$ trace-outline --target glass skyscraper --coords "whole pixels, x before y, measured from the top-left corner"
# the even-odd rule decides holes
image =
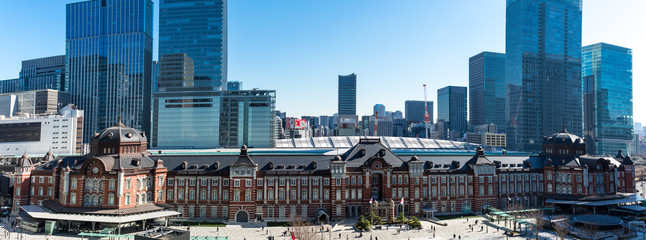
[[[442,120],[448,124],[449,131],[453,132],[462,133],[466,132],[467,128],[467,87],[451,86],[445,87],[437,90],[438,118],[437,116],[438,121]]]
[[[84,141],[89,141],[93,136],[93,132],[115,125],[120,115],[124,124],[144,131],[150,135],[152,58],[153,4],[152,0],[93,0],[67,4],[66,37],[66,75],[69,83],[72,102],[85,111],[84,128]]]
[[[405,118],[408,123],[419,122],[424,122],[425,109],[425,105],[424,101],[408,100],[405,103]],[[434,123],[433,112],[433,101],[427,101],[426,105],[428,109],[429,115],[429,119],[430,123]]]
[[[22,68],[20,72],[20,77],[24,82],[24,91],[47,89],[62,91],[66,92],[69,91],[69,87],[66,82],[65,73],[65,55],[57,55],[59,56],[54,56],[28,60],[22,61]]]
[[[244,144],[250,147],[265,148],[272,147],[276,138],[276,128],[274,115],[276,98],[275,90],[211,91],[209,87],[196,87],[192,88],[184,88],[184,91],[171,91],[155,93],[154,102],[154,116],[153,127],[152,148],[170,149],[217,148],[221,147],[230,148],[237,148]]]
[[[581,58],[582,0],[507,0],[506,17],[506,67],[505,77],[507,97],[506,101],[507,143],[510,149],[534,152],[542,151],[543,137],[562,130],[564,124],[568,131],[580,136],[583,131],[582,107]]]
[[[353,73],[349,75],[338,75],[338,115],[356,115],[356,74]]]
[[[215,90],[226,90],[227,83],[227,0],[160,0],[159,31],[159,52],[160,64],[164,65],[163,60],[165,55],[174,54],[184,54],[191,60],[194,67],[194,85],[200,87],[211,87]]]
[[[19,78],[0,81],[0,93],[5,93],[38,90],[49,89],[66,92],[69,91],[69,85],[65,76],[65,55],[54,56],[22,61],[22,68],[19,74]]]
[[[627,152],[633,137],[633,124],[632,57],[632,50],[627,48],[604,43],[599,43],[582,47],[582,74],[584,82],[584,97],[585,139],[588,146],[588,152],[599,155],[604,154],[617,154],[617,148]]]
[[[506,125],[505,120],[505,54],[490,52],[483,52],[474,56],[469,59],[469,121],[472,126],[494,123],[499,131],[504,131]]]

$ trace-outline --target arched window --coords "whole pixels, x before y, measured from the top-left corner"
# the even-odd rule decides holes
[[[128,194],[127,192],[125,195],[124,205],[129,205],[131,201],[130,196],[129,192]]]
[[[153,196],[152,192],[148,192],[147,195],[147,202],[153,202]]]

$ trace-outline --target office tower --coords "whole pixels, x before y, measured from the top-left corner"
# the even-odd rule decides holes
[[[227,90],[231,91],[235,91],[242,90],[242,82],[238,81],[227,81]]]
[[[393,136],[405,137],[407,134],[407,124],[406,119],[400,118],[393,118],[393,127],[392,125],[393,133],[392,137]]]
[[[394,123],[392,117],[380,117],[370,116],[369,119],[370,123],[368,128],[369,136],[393,136],[394,132]],[[376,129],[375,128],[376,125]]]
[[[58,110],[44,115],[40,114],[36,114],[21,116],[0,118],[0,156],[30,154],[44,154],[48,152],[55,154],[70,154],[81,153],[82,145],[83,110],[78,110],[74,105],[70,104]]]
[[[356,115],[356,75],[353,73],[349,75],[338,75],[338,115]]]
[[[490,52],[483,52],[474,56],[469,59],[469,123],[474,126],[486,124],[495,124],[499,131],[504,131],[506,125],[505,120],[505,54]]]
[[[404,119],[403,114],[400,110],[395,110],[397,111],[393,112],[392,117],[395,119]]]
[[[19,78],[23,79],[23,86],[21,91],[25,91],[45,89],[51,89],[61,91],[69,91],[69,87],[66,82],[65,73],[65,55],[60,55],[56,56],[48,57],[22,61],[22,68],[20,72]]]
[[[0,94],[0,114],[9,117],[17,115],[52,114],[57,114],[61,108],[67,106],[70,102],[70,93],[48,89],[43,89],[41,90],[37,90],[9,93],[4,93]]]
[[[582,131],[581,56],[582,0],[508,0],[506,11],[506,59],[505,64],[506,100],[507,144],[510,149],[534,152],[540,152],[544,136],[548,136],[552,133],[562,131],[564,124],[568,131],[580,136]]]
[[[184,53],[178,53],[176,54],[167,54],[160,57],[158,87],[160,92],[173,91],[181,91],[185,88],[194,86],[194,61]]]
[[[448,86],[437,90],[437,94],[438,100],[437,99],[438,109],[438,121],[442,120],[448,123],[448,128],[450,132],[456,132],[456,135],[466,132],[467,128],[467,87],[452,86]]]
[[[372,112],[374,116],[379,117],[385,117],[386,115],[385,105],[381,104],[375,104],[373,107],[373,112]]]
[[[628,147],[633,139],[633,104],[632,99],[633,95],[632,86],[632,50],[627,48],[604,43],[599,43],[582,47],[582,74],[584,82],[584,104],[585,138],[589,153],[599,155],[616,153],[618,148],[628,153]]]
[[[159,91],[159,86],[158,84],[159,80],[159,73],[160,69],[159,68],[160,66],[158,61],[153,61],[152,66],[152,75],[151,80],[152,92],[153,94]]]
[[[24,83],[23,79],[19,78],[15,78],[17,79],[10,79],[0,80],[0,93],[6,93],[19,92],[24,91]]]
[[[219,141],[221,146],[226,148],[239,147],[243,145],[250,147],[263,148],[274,147],[275,139],[275,130],[274,115],[276,99],[276,90],[242,90],[240,91],[230,91],[222,92],[221,102],[220,127],[220,137]]]
[[[149,0],[93,0],[67,4],[66,37],[66,75],[69,79],[72,102],[85,111],[84,130],[84,141],[88,142],[96,131],[115,125],[119,116],[125,125],[150,133],[151,98],[153,2]]]
[[[424,122],[425,108],[425,101],[410,100],[406,100],[405,103],[405,118],[408,123],[419,122]],[[429,115],[429,119],[430,123],[434,123],[433,114],[433,101],[427,101],[426,105],[428,109]]]
[[[176,149],[181,148],[192,149],[196,148],[239,147],[244,144],[250,147],[272,147],[276,136],[275,123],[276,112],[275,107],[275,90],[220,91],[200,91],[201,88],[188,88],[184,91],[158,92],[154,99],[154,115],[159,116],[153,119],[152,147],[158,149]]]
[[[643,137],[644,136],[644,132],[642,128],[642,123],[640,122],[635,122],[634,125],[634,133],[638,135]]]
[[[225,90],[227,78],[227,0],[161,0],[159,9],[160,13],[159,20],[159,55],[161,59],[170,54],[184,54],[193,61],[194,68],[194,85],[198,87],[210,87],[216,90]]]

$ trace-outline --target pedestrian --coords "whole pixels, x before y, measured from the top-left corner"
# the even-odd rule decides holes
[[[339,239],[341,239],[341,233],[339,233]]]
[[[435,238],[435,232],[433,232],[433,238]]]
[[[190,231],[190,226],[191,225],[187,226],[187,231],[191,232]]]
[[[455,239],[456,238],[456,234],[453,234],[453,238]]]
[[[215,228],[217,229],[217,232],[219,232],[219,227]]]
[[[378,237],[375,237],[375,240],[378,240]]]
[[[459,234],[458,239],[461,240],[461,236]]]

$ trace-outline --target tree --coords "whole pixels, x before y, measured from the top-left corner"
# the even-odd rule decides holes
[[[543,219],[542,221],[543,215],[543,211],[535,210],[537,211],[533,211],[527,212],[523,216],[527,219],[529,219],[534,221],[534,226],[533,224],[532,229],[535,233],[536,240],[537,239],[540,232],[543,228]]]
[[[370,214],[368,218],[369,222],[373,225],[376,225],[381,224],[381,219],[380,217],[375,215],[374,212],[370,212]]]
[[[414,215],[412,218],[411,216],[410,224],[409,222],[410,227],[414,229],[416,228],[421,229],[421,227],[422,227],[420,222]]]
[[[317,233],[316,229],[317,227],[309,225],[311,224],[303,218],[290,217],[290,224],[292,227],[294,232],[294,236],[298,239],[316,239],[318,238],[316,234]]]
[[[361,231],[369,231],[371,226],[370,222],[366,219],[365,219],[363,215],[361,215],[358,221],[355,225],[356,228]]]
[[[406,218],[405,218],[403,213],[401,213],[397,216],[396,221],[396,223],[400,224],[404,224],[406,222]]]
[[[552,222],[552,225],[557,234],[561,240],[565,239],[565,237],[569,234],[570,230],[570,221],[568,217],[563,215],[559,215],[561,216],[555,216],[556,220]]]

